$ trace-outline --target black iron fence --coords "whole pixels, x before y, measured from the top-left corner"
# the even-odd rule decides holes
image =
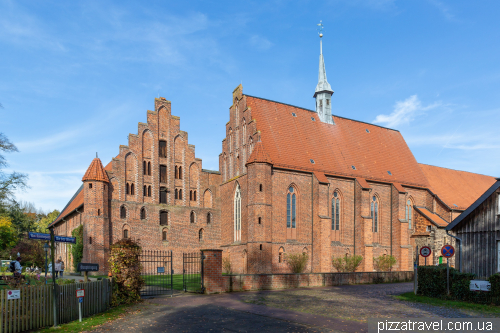
[[[143,250],[140,257],[140,261],[143,268],[142,272],[142,276],[145,281],[145,285],[141,290],[141,296],[173,295],[173,288],[172,251]]]
[[[193,253],[183,253],[183,290],[186,292],[193,292],[204,293],[203,265],[204,255],[200,252]]]

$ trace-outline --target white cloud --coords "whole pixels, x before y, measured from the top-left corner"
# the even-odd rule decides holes
[[[395,127],[399,125],[411,122],[416,116],[426,111],[441,105],[440,101],[435,103],[424,107],[416,95],[413,95],[403,101],[397,101],[394,107],[394,111],[389,115],[378,115],[373,122],[379,124],[383,124],[388,127]]]
[[[266,50],[272,47],[273,45],[274,44],[264,37],[256,35],[253,35],[250,39],[250,44],[258,49],[262,50]]]

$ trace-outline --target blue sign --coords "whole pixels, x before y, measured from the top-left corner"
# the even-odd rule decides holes
[[[454,255],[454,251],[455,251],[454,247],[450,245],[444,245],[441,250],[442,255],[445,257],[452,257]]]
[[[79,303],[83,303],[83,297],[79,297],[81,298],[77,298],[79,299]]]
[[[157,273],[165,273],[165,268],[163,267],[157,267]]]
[[[55,241],[58,242],[72,243],[75,244],[76,242],[76,238],[72,237],[60,236],[55,236]]]
[[[50,241],[50,234],[40,233],[33,232],[29,232],[29,239],[44,240]]]

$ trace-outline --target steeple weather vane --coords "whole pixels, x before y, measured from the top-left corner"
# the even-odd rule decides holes
[[[320,38],[323,37],[323,26],[322,21],[321,19],[319,24],[317,24],[318,28],[318,33]]]

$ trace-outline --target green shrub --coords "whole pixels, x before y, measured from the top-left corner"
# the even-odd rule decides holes
[[[490,291],[493,303],[497,304],[495,305],[500,305],[500,274],[496,273],[496,274],[491,275],[488,280],[491,284],[491,291]]]
[[[374,262],[374,266],[377,271],[383,272],[387,272],[391,270],[392,266],[394,266],[395,265],[397,261],[395,257],[391,255],[382,255],[376,258],[373,258]]]
[[[332,256],[332,265],[337,271],[338,272],[354,272],[361,263],[363,259],[364,258],[360,255],[356,255],[350,256],[344,256],[338,257]]]
[[[131,239],[127,238],[114,243],[111,247],[109,262],[111,272],[114,279],[113,284],[112,305],[117,306],[123,304],[128,304],[140,301],[140,290],[145,283],[143,278],[141,277],[142,267],[141,263],[139,259],[141,252],[141,248],[139,244]]]
[[[77,270],[78,265],[81,261],[83,257],[83,225],[78,226],[80,227],[75,228],[72,232],[72,236],[76,238],[76,243],[71,246],[71,253],[73,260],[74,271],[76,272]]]
[[[286,261],[293,273],[302,273],[305,269],[307,265],[308,259],[308,254],[306,253],[289,253],[291,254],[286,254]]]

